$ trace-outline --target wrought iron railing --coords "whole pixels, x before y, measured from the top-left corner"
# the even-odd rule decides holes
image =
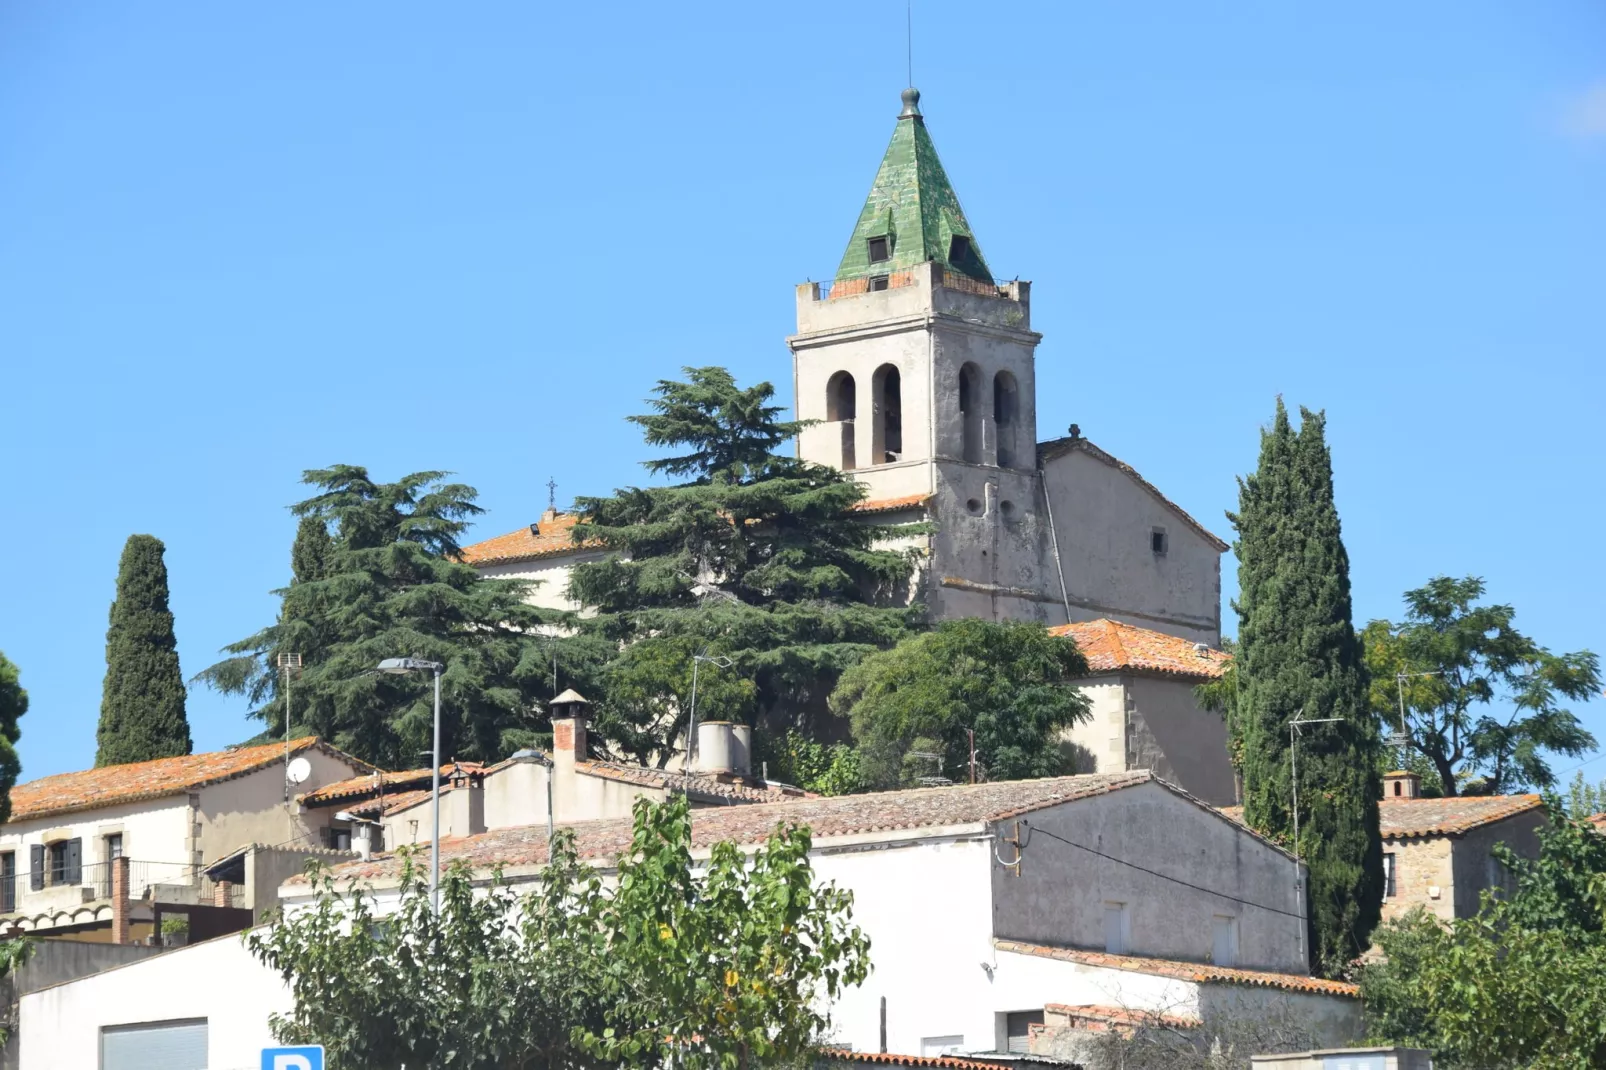
[[[829,300],[883,290],[897,289],[916,284],[919,277],[918,269],[906,269],[813,283],[815,300]],[[1012,298],[1013,294],[1003,284],[973,278],[947,269],[943,269],[940,283],[943,288],[979,296],[994,298]]]

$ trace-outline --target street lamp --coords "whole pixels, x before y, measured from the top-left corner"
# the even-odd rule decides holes
[[[433,825],[431,845],[430,890],[433,913],[439,914],[440,783],[441,751],[441,676],[444,664],[415,657],[385,658],[376,667],[377,672],[401,676],[414,671],[430,671],[433,675],[434,688],[432,770],[432,821]]]

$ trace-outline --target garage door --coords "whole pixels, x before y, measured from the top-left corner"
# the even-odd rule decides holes
[[[208,1028],[206,1019],[195,1019],[110,1027],[102,1029],[100,1070],[206,1070],[208,1063]]]

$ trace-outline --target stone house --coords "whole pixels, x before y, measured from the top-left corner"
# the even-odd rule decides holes
[[[314,847],[323,842],[323,815],[303,811],[292,799],[286,777],[287,759],[310,786],[348,778],[364,764],[310,737],[286,745],[278,743],[59,774],[18,785],[11,790],[12,817],[0,830],[0,927],[29,935],[101,942],[143,940],[159,929],[163,914],[187,916],[192,936],[249,924],[256,888],[210,878],[208,864],[251,843]],[[121,869],[125,888],[115,887]]]
[[[1476,915],[1484,890],[1509,886],[1509,875],[1492,853],[1493,845],[1503,842],[1521,857],[1536,858],[1539,851],[1538,831],[1546,822],[1541,796],[1534,794],[1503,796],[1469,796],[1437,799],[1420,797],[1420,777],[1404,771],[1390,773],[1384,778],[1385,797],[1379,808],[1385,871],[1384,921],[1395,918],[1420,905],[1444,920]]]
[[[1090,675],[1075,685],[1091,702],[1091,719],[1066,729],[1063,739],[1072,749],[1078,771],[1103,773],[1146,768],[1213,805],[1228,805],[1237,801],[1236,778],[1227,749],[1226,726],[1222,715],[1202,709],[1194,695],[1194,687],[1222,677],[1231,656],[1201,643],[1107,619],[1058,626],[1050,631],[1074,638],[1089,663]]]

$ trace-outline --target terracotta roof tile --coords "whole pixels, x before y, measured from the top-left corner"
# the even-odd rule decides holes
[[[820,1059],[827,1064],[842,1062],[865,1063],[924,1068],[943,1068],[947,1070],[999,1070],[999,1063],[952,1056],[924,1056],[855,1051],[844,1049],[822,1048],[819,1053]]]
[[[1172,1028],[1188,1029],[1202,1026],[1202,1020],[1194,1016],[1137,1010],[1120,1006],[1045,1004],[1045,1014],[1068,1019],[1062,1027],[1050,1022],[1036,1028],[1046,1033],[1059,1028],[1079,1029],[1118,1028],[1130,1029],[1147,1025],[1159,1025]]]
[[[769,785],[762,782],[745,783],[721,780],[710,775],[649,768],[599,760],[576,763],[576,771],[606,779],[690,794],[756,803],[768,803],[815,796],[798,788]]]
[[[576,544],[572,532],[579,518],[577,514],[548,511],[537,524],[467,546],[462,548],[462,561],[477,566],[532,560],[600,549],[602,545],[596,539]]]
[[[1507,796],[1475,796],[1435,799],[1383,799],[1379,805],[1381,835],[1386,839],[1395,839],[1463,834],[1475,828],[1542,807],[1542,798],[1535,794]],[[1244,823],[1242,806],[1217,808],[1228,818],[1240,824]]]
[[[1585,820],[1596,829],[1606,832],[1606,812],[1591,815]]]
[[[1135,469],[1081,437],[1068,437],[1038,443],[1037,450],[1040,465],[1047,460],[1074,451],[1080,451],[1124,473],[1152,494],[1166,507],[1202,536],[1218,551],[1224,552],[1230,549],[1230,545],[1211,532],[1139,474]]]
[[[1232,659],[1230,654],[1208,647],[1201,653],[1193,641],[1107,619],[1051,627],[1050,634],[1073,637],[1086,657],[1092,672],[1138,670],[1205,679],[1221,678]]]
[[[303,805],[316,806],[326,805],[339,800],[399,790],[431,779],[432,769],[426,768],[395,772],[382,772],[377,770],[373,773],[332,783],[301,795],[297,798]],[[486,768],[482,763],[472,762],[453,763],[441,766],[443,782],[457,769],[480,774]]]
[[[55,775],[18,785],[11,790],[12,823],[188,792],[205,785],[237,777],[284,761],[286,747],[282,742],[154,760]],[[313,736],[291,742],[292,755],[316,747],[361,767],[361,762],[326,745]]]
[[[1380,805],[1380,830],[1385,839],[1461,834],[1476,828],[1528,811],[1540,809],[1543,804],[1540,796],[1536,794],[1505,796],[1474,796],[1434,799],[1385,799]]]
[[[1067,801],[1098,795],[1149,782],[1164,783],[1144,769],[1127,772],[929,788],[831,797],[812,797],[743,806],[699,808],[692,811],[692,848],[705,849],[722,840],[748,844],[762,842],[779,823],[810,826],[816,839],[870,833],[963,825],[1005,819]],[[475,868],[538,866],[546,861],[547,828],[544,824],[494,830],[469,837],[447,838],[440,847],[443,864],[461,859]],[[575,822],[564,826],[573,829],[581,858],[611,861],[631,844],[632,822],[627,818]],[[391,854],[337,868],[336,876],[370,880],[393,879],[399,871],[399,861]],[[1167,788],[1191,799],[1181,790],[1165,784]]]
[[[933,495],[925,493],[882,499],[863,500],[853,506],[853,511],[865,513],[882,513],[922,507],[932,499]]]
[[[1207,964],[1131,956],[1002,940],[994,940],[997,950],[1053,959],[1090,966],[1129,971],[1200,983],[1227,983],[1280,988],[1294,991],[1349,996],[1358,995],[1358,987],[1352,984],[1296,974],[1222,967]]]

